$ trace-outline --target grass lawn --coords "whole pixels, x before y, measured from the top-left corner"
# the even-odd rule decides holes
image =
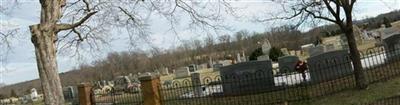
[[[303,101],[290,103],[290,105],[359,105],[367,103],[370,103],[378,100],[381,99],[389,97],[396,96],[400,95],[400,77],[397,77],[393,79],[385,82],[382,82],[369,85],[369,88],[365,90],[358,90],[354,89],[345,91],[329,96]]]

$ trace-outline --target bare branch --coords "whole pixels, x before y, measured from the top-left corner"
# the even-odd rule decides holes
[[[67,30],[77,27],[81,25],[92,16],[98,12],[96,11],[92,12],[89,13],[77,22],[72,24],[58,24],[56,28],[57,31]]]

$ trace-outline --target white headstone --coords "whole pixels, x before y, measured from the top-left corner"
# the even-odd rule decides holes
[[[262,50],[264,54],[265,55],[269,55],[270,49],[271,49],[271,45],[269,41],[267,40],[263,43],[262,48]]]
[[[282,48],[280,49],[283,54],[285,55],[289,55],[289,52],[287,48]]]
[[[34,88],[31,89],[31,94],[30,94],[32,99],[39,97],[38,96],[37,90]]]
[[[242,61],[241,56],[239,52],[237,55],[237,56],[236,60],[237,58],[237,63],[243,62]]]
[[[163,70],[161,70],[161,74],[164,75],[169,75],[169,69],[167,67]]]
[[[257,57],[257,61],[261,61],[270,60],[268,55],[264,55]]]
[[[182,67],[178,69],[177,69],[175,73],[175,77],[177,78],[181,78],[190,76],[190,72],[188,67]]]

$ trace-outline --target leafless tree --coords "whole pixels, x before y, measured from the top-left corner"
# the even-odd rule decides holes
[[[57,60],[56,55],[60,50],[69,52],[70,51],[76,52],[83,49],[98,49],[100,45],[105,44],[110,40],[109,37],[114,29],[126,29],[120,31],[128,32],[132,41],[136,40],[136,38],[141,38],[145,39],[150,33],[148,29],[148,18],[154,14],[157,14],[166,20],[170,23],[171,30],[176,30],[175,26],[180,22],[179,16],[189,16],[190,23],[188,26],[193,29],[216,29],[223,28],[222,24],[221,13],[225,12],[229,13],[233,13],[233,9],[223,7],[229,7],[229,3],[221,1],[219,3],[199,2],[188,0],[167,0],[163,1],[153,0],[114,0],[110,1],[106,0],[39,0],[41,10],[40,13],[40,23],[29,26],[31,36],[31,41],[35,48],[36,60],[45,100],[45,105],[60,105],[64,104],[64,100],[62,92],[62,87],[58,73]],[[215,13],[211,13],[208,11],[215,11]]]
[[[353,19],[352,15],[354,6],[357,0],[304,0],[286,1],[282,0],[278,3],[282,4],[283,10],[279,13],[285,13],[282,15],[276,15],[272,18],[263,19],[259,19],[259,21],[267,21],[281,19],[287,20],[288,19],[295,19],[299,20],[298,24],[294,24],[297,26],[304,23],[313,21],[314,19],[327,21],[335,24],[339,26],[341,30],[345,33],[346,38],[347,38],[350,51],[351,58],[354,69],[356,81],[356,84],[359,89],[363,89],[367,88],[367,84],[365,75],[365,71],[362,68],[359,51],[358,51],[356,42],[355,37],[353,31]]]

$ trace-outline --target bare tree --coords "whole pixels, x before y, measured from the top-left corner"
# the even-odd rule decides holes
[[[111,1],[105,0],[39,0],[41,10],[40,13],[40,23],[29,26],[31,34],[31,41],[35,48],[36,60],[45,100],[45,105],[60,105],[64,104],[64,99],[62,91],[62,87],[58,73],[57,60],[56,56],[59,50],[68,51],[73,51],[78,52],[78,49],[98,49],[99,45],[105,44],[109,41],[108,37],[113,29],[118,29],[125,28],[124,32],[128,32],[132,41],[135,41],[135,38],[141,38],[146,40],[150,32],[148,30],[148,19],[153,14],[158,14],[170,23],[171,30],[176,30],[175,26],[179,23],[179,18],[180,14],[184,14],[190,18],[189,28],[210,29],[215,29],[223,28],[222,24],[221,13],[226,12],[234,13],[232,9],[221,9],[224,7],[229,7],[229,3],[221,2],[216,4],[207,2],[201,2],[177,0],[169,0],[165,1],[151,0],[147,1],[141,0],[115,0]],[[207,11],[198,11],[205,8],[209,9]],[[6,8],[0,7],[1,12]],[[215,11],[215,13],[210,13],[209,11]],[[4,36],[2,32],[1,39]],[[1,40],[2,44],[5,41]]]
[[[260,19],[260,21],[266,21],[280,19],[299,19],[297,26],[305,22],[309,22],[314,19],[322,20],[331,22],[339,26],[344,33],[348,41],[349,48],[352,62],[354,69],[356,84],[359,89],[364,89],[368,87],[365,75],[365,71],[363,70],[360,58],[360,54],[357,48],[355,37],[353,31],[353,20],[352,16],[354,4],[355,4],[357,0],[297,0],[295,1],[281,2],[283,9],[284,13],[289,13],[282,15],[276,15],[272,18],[264,19]]]

